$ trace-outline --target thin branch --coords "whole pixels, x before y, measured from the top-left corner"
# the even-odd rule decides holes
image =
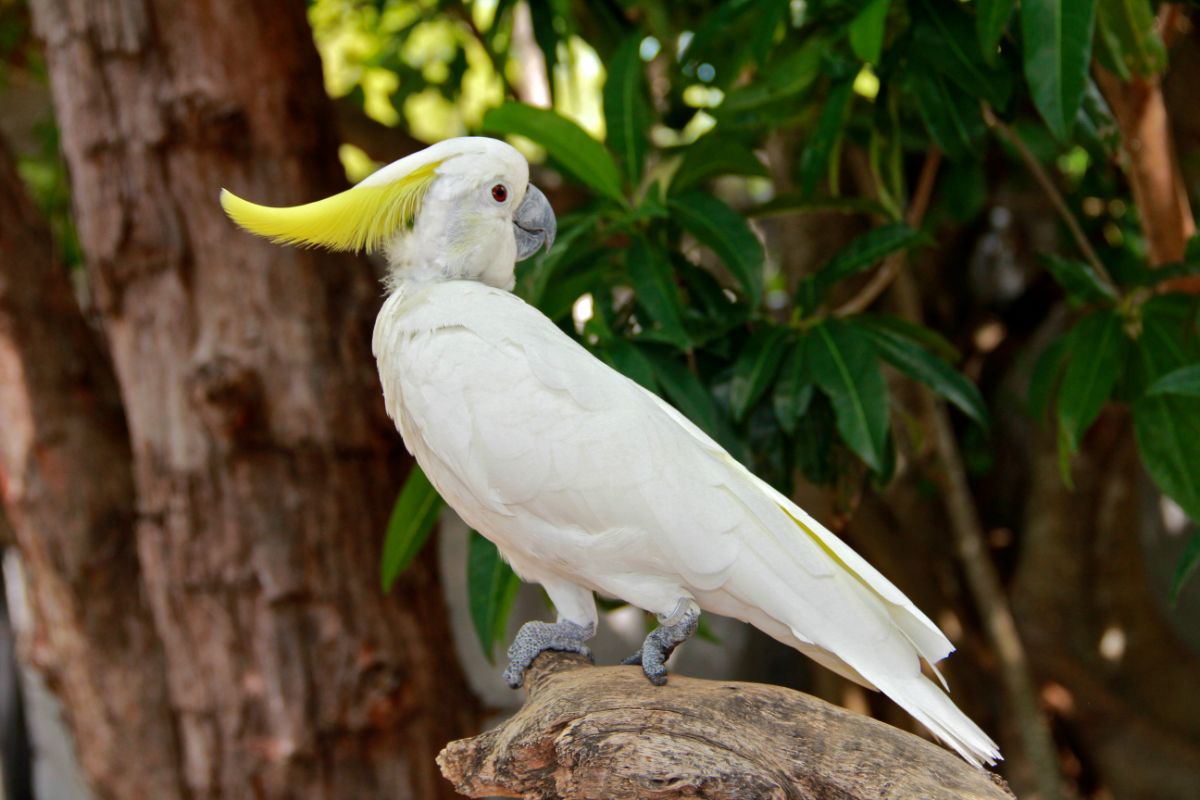
[[[945,403],[924,387],[919,387],[922,409],[932,429],[935,450],[943,472],[943,497],[957,554],[963,566],[968,588],[999,660],[1000,672],[1018,730],[1023,752],[1032,768],[1041,800],[1052,800],[1061,796],[1059,771],[1056,750],[1038,700],[1038,694],[1012,612],[995,567],[988,554],[986,539]],[[912,322],[922,324],[923,316],[917,287],[911,274],[903,271],[898,277],[895,294],[902,316]]]
[[[901,250],[888,256],[883,262],[881,267],[867,284],[851,299],[834,311],[834,316],[843,317],[859,313],[867,309],[892,283],[903,267],[906,254]],[[928,152],[922,166],[914,194],[906,214],[906,223],[915,229],[921,225],[929,204],[941,160],[942,154],[938,146],[933,146]]]
[[[1026,166],[1049,199],[1070,232],[1083,256],[1099,277],[1114,294],[1119,294],[1119,289],[1094,250],[1074,215],[1066,204],[1062,195],[1032,152],[1021,138],[1012,128],[996,117],[990,108],[985,105],[983,109],[983,115],[986,125],[999,132],[1017,151]]]

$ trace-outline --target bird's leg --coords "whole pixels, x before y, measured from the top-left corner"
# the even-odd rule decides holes
[[[696,630],[700,617],[700,612],[697,606],[689,600],[682,600],[671,615],[656,615],[661,625],[646,636],[642,648],[621,663],[628,665],[641,665],[644,673],[648,680],[655,685],[665,685],[667,681],[666,661],[677,646],[688,639]]]
[[[592,653],[584,642],[595,634],[596,626],[593,621],[584,626],[566,619],[553,623],[535,621],[527,622],[522,626],[507,653],[509,663],[503,674],[505,680],[512,689],[521,688],[526,671],[540,653],[548,650],[577,653],[592,659]]]

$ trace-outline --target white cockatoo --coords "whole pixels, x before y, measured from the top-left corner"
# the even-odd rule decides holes
[[[542,584],[557,609],[557,622],[526,622],[510,649],[506,678],[515,688],[538,653],[550,649],[584,653],[598,622],[593,592],[619,598],[657,615],[661,624],[632,658],[656,685],[666,681],[665,658],[696,629],[701,609],[743,620],[863,686],[884,691],[962,757],[977,765],[1000,758],[996,745],[921,670],[921,659],[932,665],[954,650],[945,635],[906,596],[819,522],[756,476],[670,405],[594,357],[539,311],[512,294],[515,263],[554,241],[555,217],[545,196],[529,182],[528,163],[516,149],[496,139],[470,137],[447,140],[388,165],[344,193],[291,209],[257,206],[223,191],[222,206],[239,226],[277,242],[386,253],[387,296],[374,328],[373,344],[386,404],[408,448],[437,490],[468,524],[493,541],[521,578]]]

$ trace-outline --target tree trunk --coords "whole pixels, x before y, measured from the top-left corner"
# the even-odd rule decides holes
[[[273,246],[234,230],[216,203],[221,185],[265,203],[301,203],[341,188],[332,116],[302,2],[36,0],[32,6],[46,54],[93,298],[111,349],[132,442],[138,563],[164,657],[173,739],[178,742],[176,790],[109,791],[111,797],[426,798],[450,795],[432,760],[443,742],[470,729],[478,714],[455,661],[433,563],[422,558],[389,599],[377,587],[380,540],[405,465],[398,437],[383,412],[368,340],[381,292],[365,261]],[[147,680],[145,667],[132,666],[118,677],[136,690]],[[135,773],[149,766],[125,752],[124,768]],[[104,746],[80,729],[82,752]]]
[[[23,649],[58,692],[71,725],[85,746],[80,759],[102,797],[178,797],[181,785],[177,743],[166,695],[163,655],[141,587],[133,531],[135,501],[127,431],[111,366],[97,345],[74,300],[65,268],[54,259],[49,230],[25,195],[11,156],[0,142],[0,361],[0,414],[5,430],[0,442],[0,491],[27,571],[30,603],[39,635]],[[128,752],[138,752],[137,764],[129,764]]]

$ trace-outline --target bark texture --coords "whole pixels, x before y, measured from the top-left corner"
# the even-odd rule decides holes
[[[25,563],[31,606],[39,636],[23,644],[26,655],[45,673],[58,692],[73,730],[88,745],[79,756],[102,797],[177,797],[181,788],[177,742],[166,694],[163,654],[143,592],[133,533],[135,501],[128,436],[112,367],[93,337],[73,296],[65,268],[55,260],[48,228],[26,196],[10,153],[0,142],[0,416],[5,434],[0,438],[0,493]],[[139,769],[128,769],[128,752],[139,753]]]
[[[707,800],[910,798],[929,800],[1002,800],[1013,797],[997,777],[971,767],[950,752],[913,735],[791,690],[758,684],[704,681],[673,675],[665,688],[650,685],[637,667],[591,668],[581,656],[548,652],[539,657],[525,678],[530,697],[522,710],[498,729],[448,745],[437,758],[444,774],[465,796],[584,800],[703,798]]]
[[[432,767],[438,746],[473,725],[477,711],[456,664],[434,571],[428,558],[416,565],[389,599],[376,581],[381,536],[405,466],[398,437],[383,412],[368,341],[381,290],[364,260],[275,247],[239,232],[224,218],[216,199],[220,186],[273,205],[304,202],[342,188],[332,111],[322,88],[320,67],[301,2],[36,0],[33,15],[44,44],[94,302],[110,346],[126,414],[132,453],[137,552],[149,606],[165,658],[166,690],[178,748],[177,790],[109,795],[114,797],[431,798],[450,793]],[[134,691],[145,679],[140,667],[120,675]],[[149,767],[126,751],[126,769],[135,774]]]

